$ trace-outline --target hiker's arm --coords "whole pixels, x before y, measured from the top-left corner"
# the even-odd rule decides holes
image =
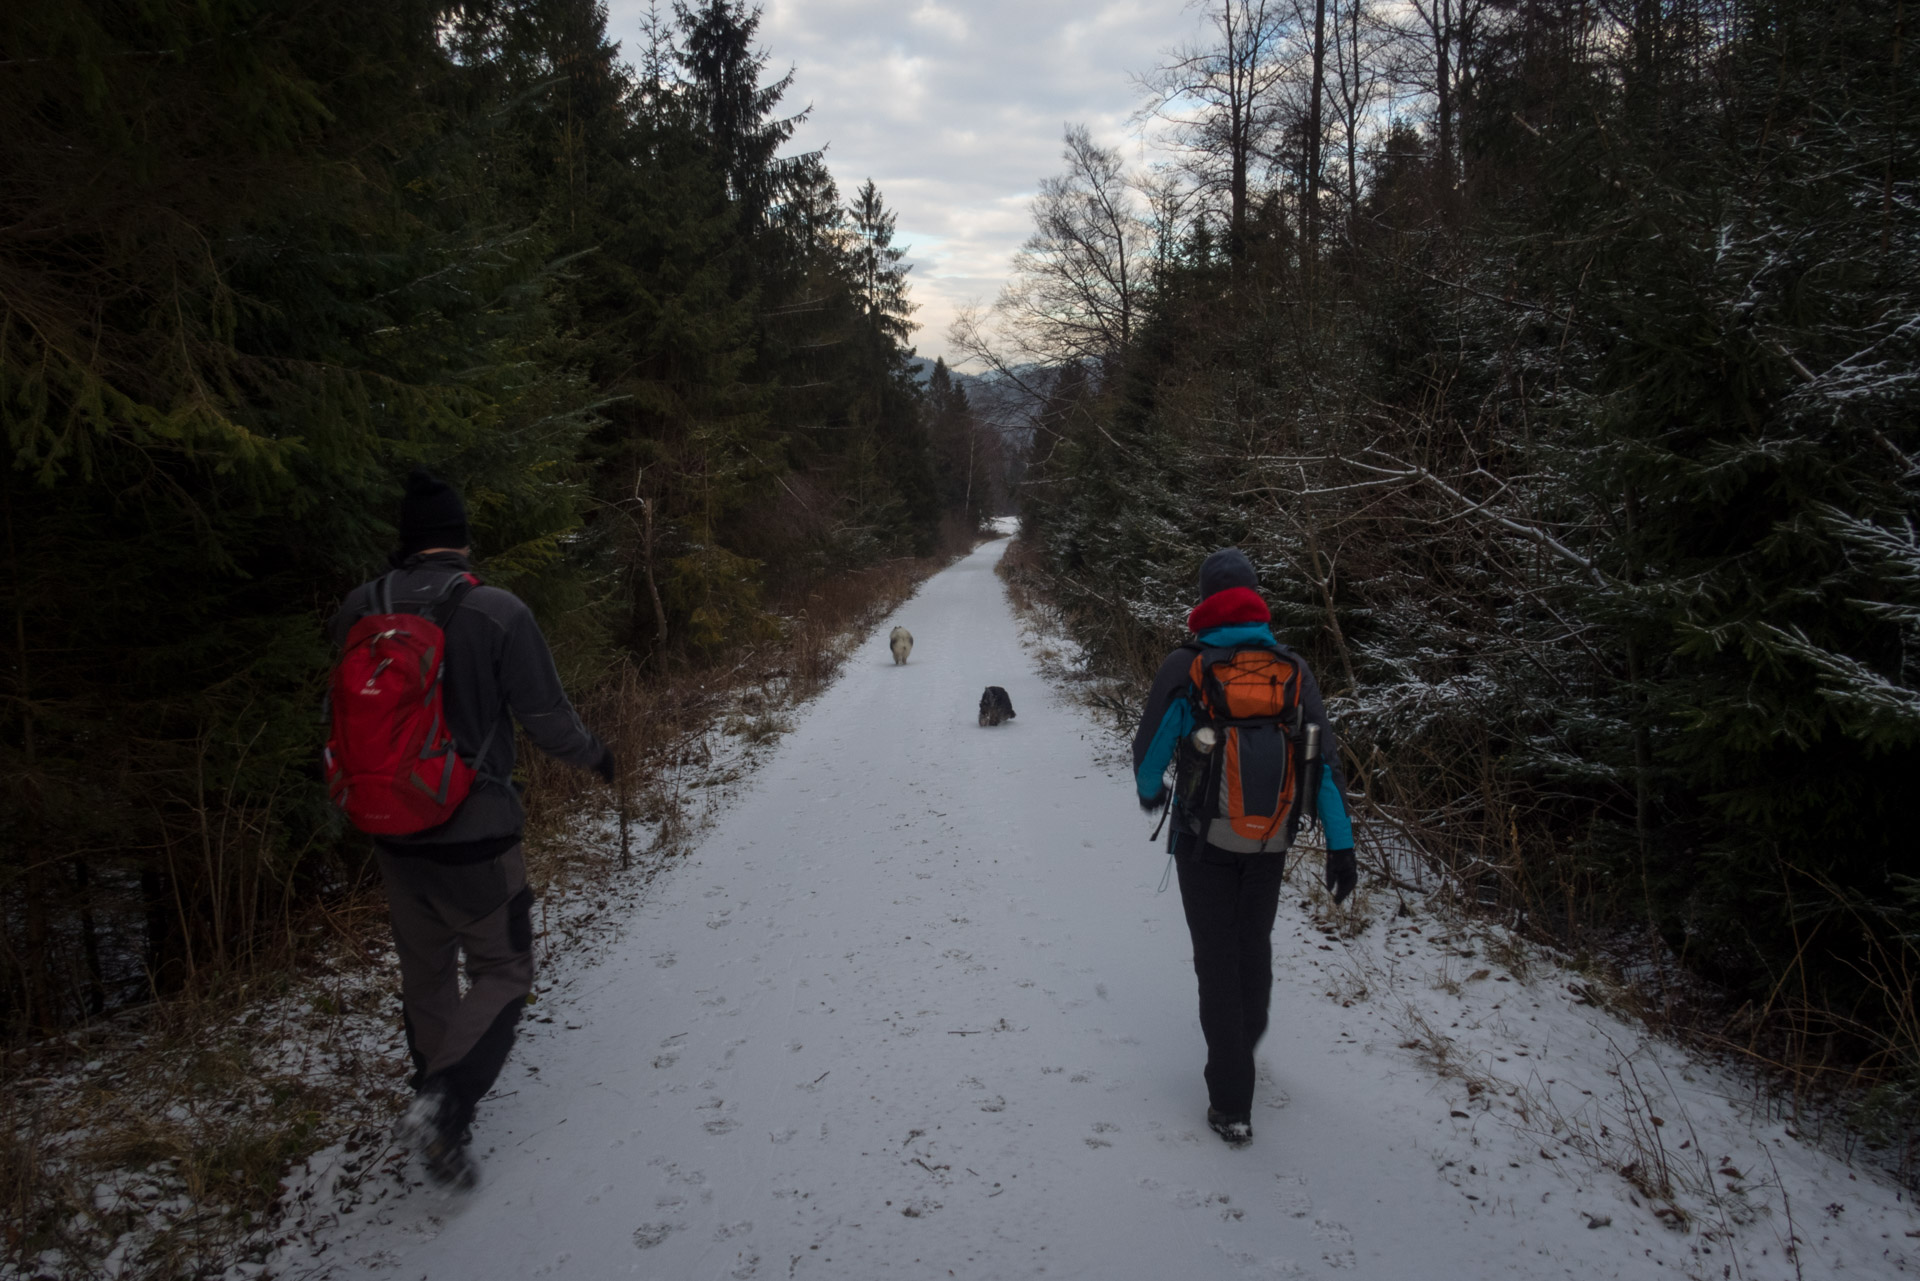
[[[500,676],[512,714],[538,749],[568,764],[587,770],[597,767],[605,755],[605,747],[583,725],[563,689],[550,650],[530,611],[517,601],[505,628],[505,643],[500,662]]]
[[[1327,715],[1317,683],[1311,671],[1302,664],[1303,675],[1301,701],[1307,723],[1321,726],[1320,755],[1323,766],[1320,772],[1318,806],[1326,847],[1330,851],[1351,849],[1354,844],[1351,822],[1344,799],[1345,787],[1344,773],[1334,728]]]
[[[1186,694],[1192,654],[1185,650],[1177,650],[1164,661],[1151,687],[1133,743],[1132,751],[1137,793],[1143,802],[1162,797],[1166,789],[1164,774],[1180,738],[1191,730],[1193,723],[1191,706]]]

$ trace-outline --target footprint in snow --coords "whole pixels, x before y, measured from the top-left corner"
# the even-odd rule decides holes
[[[1305,1175],[1278,1174],[1274,1176],[1280,1185],[1276,1195],[1276,1204],[1283,1214],[1293,1218],[1304,1218],[1312,1214],[1312,1202],[1305,1190]]]
[[[653,956],[653,961],[657,968],[671,968],[678,962],[675,953],[668,952]]]
[[[707,1181],[704,1173],[696,1170],[683,1170],[679,1165],[664,1158],[656,1158],[648,1163],[654,1166],[665,1166],[667,1182],[679,1184],[694,1188],[704,1189]]]
[[[735,1224],[723,1224],[715,1230],[713,1240],[722,1241],[751,1232],[753,1225],[751,1221],[743,1221]]]
[[[1263,1259],[1243,1251],[1235,1251],[1216,1243],[1229,1260],[1244,1270],[1257,1275],[1283,1279],[1303,1278],[1309,1275],[1306,1269],[1292,1259]]]
[[[1228,1193],[1185,1189],[1175,1195],[1173,1199],[1178,1206],[1187,1209],[1213,1209],[1219,1213],[1223,1222],[1234,1222],[1244,1218],[1245,1212],[1243,1208],[1231,1204],[1231,1197]]]
[[[664,1242],[676,1226],[665,1223],[654,1223],[644,1224],[635,1229],[632,1236],[635,1246],[642,1249],[652,1248]]]
[[[1339,1223],[1328,1220],[1314,1220],[1313,1235],[1323,1243],[1322,1261],[1332,1268],[1341,1269],[1354,1268],[1357,1263],[1355,1252],[1350,1248],[1353,1240],[1352,1233]]]
[[[1265,1106],[1276,1109],[1284,1108],[1291,1102],[1290,1095],[1279,1084],[1277,1076],[1271,1064],[1262,1058],[1256,1062],[1256,1081],[1265,1096]]]

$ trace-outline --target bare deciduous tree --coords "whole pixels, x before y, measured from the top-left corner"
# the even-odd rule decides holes
[[[1485,0],[1410,0],[1410,12],[1398,28],[1410,51],[1404,65],[1415,91],[1431,97],[1434,116],[1435,172],[1442,204],[1458,180],[1458,147],[1456,129],[1468,69],[1486,5]]]
[[[1269,159],[1268,140],[1282,116],[1282,94],[1292,63],[1289,39],[1296,14],[1292,6],[1269,0],[1208,0],[1205,17],[1213,38],[1208,44],[1182,46],[1142,81],[1150,96],[1145,112],[1173,125],[1172,143],[1184,153],[1194,179],[1204,191],[1227,197],[1228,255],[1236,263],[1245,257],[1250,207],[1250,186],[1255,168]]]
[[[1032,207],[1036,229],[1013,260],[1011,279],[987,317],[966,311],[956,323],[950,339],[956,348],[993,370],[1016,375],[1020,367],[1081,365],[1100,373],[1112,367],[1131,344],[1149,282],[1155,232],[1142,213],[1138,186],[1127,174],[1117,152],[1096,145],[1083,125],[1065,130],[1065,173],[1044,180]]]

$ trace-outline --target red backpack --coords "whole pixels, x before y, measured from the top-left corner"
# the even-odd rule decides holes
[[[394,609],[391,574],[378,580],[373,588],[374,610],[354,623],[330,682],[331,736],[323,755],[330,798],[359,830],[376,835],[404,835],[424,831],[447,821],[468,795],[477,773],[458,753],[444,713],[445,625],[464,596],[481,582],[475,575],[453,574],[440,596],[415,612],[410,608]],[[474,759],[483,759],[492,736],[491,730]]]

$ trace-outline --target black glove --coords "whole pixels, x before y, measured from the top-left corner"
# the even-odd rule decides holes
[[[1150,815],[1158,813],[1168,803],[1168,790],[1163,787],[1152,797],[1138,797],[1138,802],[1143,813]]]
[[[1357,883],[1357,866],[1355,852],[1352,848],[1337,850],[1329,850],[1326,857],[1325,880],[1326,887],[1331,891],[1336,904],[1342,903],[1353,891]]]
[[[601,756],[590,768],[606,783],[610,785],[615,782],[617,767],[616,759],[611,748],[603,747]]]

